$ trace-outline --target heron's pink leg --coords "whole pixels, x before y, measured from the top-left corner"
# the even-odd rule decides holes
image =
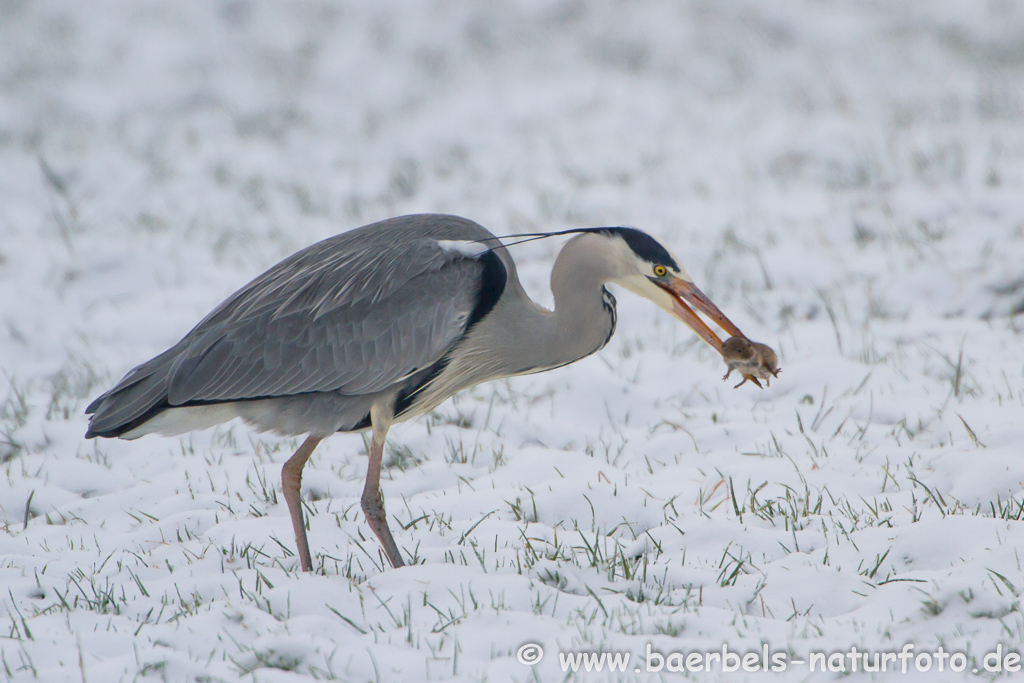
[[[303,468],[313,451],[322,439],[322,437],[309,436],[285,464],[282,469],[282,491],[290,513],[296,538],[297,548],[302,570],[307,572],[312,571],[312,564],[303,517],[300,495],[301,478]]]
[[[361,500],[361,506],[367,521],[368,525],[378,538],[392,566],[398,568],[405,565],[398,548],[388,526],[382,497],[379,486],[384,443],[387,431],[379,432],[374,428],[369,458],[367,476]]]

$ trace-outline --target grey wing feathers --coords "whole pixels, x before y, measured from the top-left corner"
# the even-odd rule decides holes
[[[477,260],[438,246],[437,239],[494,240],[493,236],[477,224],[456,217],[410,216],[371,225],[325,240],[289,257],[232,295],[171,349],[133,370],[110,391],[89,405],[91,434],[99,434],[140,418],[156,407],[250,399],[330,390],[350,395],[378,392],[439,360],[463,334],[477,298],[483,265]]]
[[[129,372],[114,388],[94,400],[86,409],[86,413],[92,415],[87,438],[131,422],[165,400],[167,372],[180,347],[180,343],[174,347]]]
[[[382,390],[404,376],[437,360],[461,335],[473,306],[480,266],[465,258],[438,263],[436,269],[408,279],[401,288],[382,299],[367,298],[323,312],[323,302],[335,296],[329,287],[312,288],[303,307],[286,300],[284,313],[260,302],[239,316],[212,322],[207,329],[197,334],[173,363],[168,388],[168,400],[172,406],[194,401],[219,401],[285,395],[317,391],[339,391],[346,394],[370,393]]]

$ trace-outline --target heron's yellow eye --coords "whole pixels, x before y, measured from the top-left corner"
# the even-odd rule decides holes
[[[658,277],[664,277],[667,273],[667,268],[662,265],[655,265],[653,269],[654,275]]]

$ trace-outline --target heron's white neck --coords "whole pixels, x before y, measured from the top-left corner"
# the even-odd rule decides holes
[[[614,301],[603,288],[604,284],[621,276],[621,255],[616,253],[619,241],[599,235],[585,233],[572,238],[560,251],[551,273],[551,286],[555,303],[554,311],[548,311],[532,302],[516,284],[520,297],[512,294],[500,304],[488,318],[487,335],[493,335],[487,342],[500,348],[501,375],[513,375],[539,371],[564,365],[580,359],[603,347],[614,331],[615,319]]]

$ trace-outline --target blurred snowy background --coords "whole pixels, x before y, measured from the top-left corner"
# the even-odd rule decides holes
[[[1024,311],[1024,4],[1013,2],[712,1],[350,2],[0,0],[0,637],[0,678],[49,681],[564,680],[556,651],[748,651],[810,652],[861,649],[965,652],[968,678],[989,651],[1023,649],[1024,347],[1017,313]],[[621,291],[618,334],[601,354],[552,373],[479,387],[393,432],[383,487],[398,544],[423,564],[387,571],[357,506],[366,464],[359,435],[337,436],[320,447],[304,479],[316,576],[298,573],[278,469],[295,444],[233,425],[180,438],[85,442],[83,407],[126,371],[172,344],[223,298],[279,259],[314,241],[388,216],[450,211],[502,233],[632,224],[668,241],[704,290],[752,337],[779,349],[783,374],[765,391],[721,382],[724,366],[676,321]],[[558,242],[516,247],[524,284],[539,302],[550,304],[547,277]],[[517,648],[532,641],[548,652],[533,669],[515,660]],[[805,680],[808,668],[795,665],[764,680]],[[631,662],[627,672],[585,678],[640,679]]]

